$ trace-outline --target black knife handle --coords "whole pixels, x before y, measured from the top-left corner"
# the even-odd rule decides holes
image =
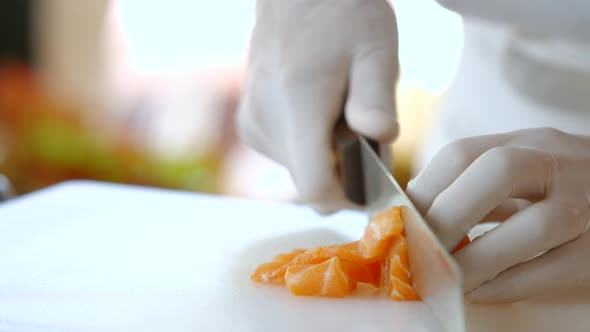
[[[344,115],[342,115],[336,125],[334,134],[337,166],[337,172],[346,196],[350,201],[359,205],[366,205],[363,168],[362,164],[361,143],[357,134],[350,129],[345,120]],[[380,155],[379,150],[379,143],[369,139],[367,140],[377,155]]]

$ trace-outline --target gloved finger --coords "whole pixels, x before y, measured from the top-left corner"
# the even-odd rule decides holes
[[[346,121],[352,130],[362,135],[382,143],[390,143],[398,136],[398,125],[396,113],[395,94],[395,87],[398,75],[397,53],[392,50],[382,50],[378,49],[358,56],[353,60],[349,83],[345,112]]]
[[[337,80],[333,77],[325,78],[320,77],[303,81],[297,80],[289,82],[284,88],[291,93],[286,97],[287,120],[290,124],[286,129],[285,135],[291,175],[301,199],[310,204],[319,214],[327,214],[335,212],[339,206],[344,206],[347,202],[341,185],[335,173],[335,165],[332,159],[333,152],[332,147],[335,123],[341,113],[345,87],[345,79]]]
[[[345,114],[347,122],[351,129],[362,135],[366,136],[381,143],[390,143],[398,136],[398,128],[395,95],[399,72],[398,45],[398,35],[396,18],[388,1],[374,1],[368,6],[363,4],[363,10],[362,15],[354,14],[349,18],[355,29],[351,30],[349,37],[354,40],[361,40],[365,42],[354,45],[351,51],[352,55],[349,76],[347,102],[345,106]],[[367,19],[373,22],[379,22],[379,24],[367,24]]]
[[[464,291],[470,291],[496,276],[503,271],[550,249],[554,248],[572,240],[584,232],[588,219],[588,214],[580,213],[581,209],[553,201],[544,200],[529,207],[518,213],[456,253],[454,256],[463,273],[463,281]]]
[[[585,281],[590,280],[590,265],[587,258],[590,254],[590,232],[586,232],[576,239],[530,260],[504,271],[495,278],[467,294],[466,299],[472,303],[510,303],[531,298],[556,289],[578,285]]]
[[[503,145],[510,138],[505,135],[485,135],[476,137],[457,140],[447,145],[441,149],[418,176],[409,182],[406,190],[409,197],[413,202],[421,213],[425,215],[428,210],[437,196],[451,185],[465,170],[470,165],[481,155],[491,148]]]
[[[505,200],[497,207],[485,216],[480,222],[500,222],[504,221],[509,218],[513,215],[531,205],[531,202],[525,199],[519,199],[511,198]]]
[[[467,232],[507,198],[522,198],[535,200],[545,195],[548,180],[554,171],[554,160],[550,155],[534,150],[515,148],[502,147],[489,150],[476,159],[455,181],[436,198],[425,216],[431,226],[442,242],[449,250],[456,246]]]

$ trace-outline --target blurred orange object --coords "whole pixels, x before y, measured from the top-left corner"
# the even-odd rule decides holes
[[[0,171],[12,181],[17,193],[25,193],[63,181],[73,179],[89,179],[197,191],[216,192],[219,168],[221,157],[216,155],[195,157],[184,160],[165,160],[136,147],[127,136],[124,128],[107,135],[97,129],[95,123],[89,123],[83,115],[90,110],[84,110],[74,102],[62,100],[48,94],[39,83],[33,71],[25,66],[11,63],[0,65]],[[117,127],[106,119],[104,126]]]

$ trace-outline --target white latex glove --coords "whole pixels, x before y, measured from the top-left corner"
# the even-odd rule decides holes
[[[454,255],[464,275],[464,290],[469,293],[467,299],[473,302],[511,302],[532,297],[554,288],[576,285],[584,281],[590,281],[590,224],[590,136],[575,136],[552,129],[528,129],[505,134],[482,136],[459,140],[444,147],[408,187],[408,193],[447,248],[453,248],[471,228],[481,221],[503,215],[506,220],[498,226],[480,237]],[[521,205],[523,199],[529,202]]]
[[[541,36],[574,39],[590,42],[590,2],[586,0],[568,0],[564,1],[544,0],[538,0],[534,1],[526,0],[435,0],[440,4],[448,9],[466,16],[473,16],[492,21],[511,25],[529,32],[537,33]]]
[[[396,21],[392,8],[386,0],[259,0],[256,9],[256,24],[253,32],[247,76],[239,113],[239,127],[242,140],[259,152],[288,168],[301,199],[322,214],[329,214],[341,208],[352,206],[345,198],[343,190],[335,173],[332,142],[335,123],[344,109],[348,125],[356,132],[383,143],[393,142],[398,130],[395,108],[395,86],[398,76],[398,46]]]

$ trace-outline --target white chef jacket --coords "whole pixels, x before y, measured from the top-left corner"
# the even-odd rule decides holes
[[[418,172],[447,143],[460,138],[537,127],[553,127],[570,133],[590,135],[590,0],[568,0],[561,3],[554,3],[544,0],[533,1],[519,0],[508,1],[444,0],[451,9],[464,13],[464,48],[458,70],[435,115],[434,128],[418,153],[414,171]],[[493,6],[507,6],[500,10]],[[545,9],[534,6],[545,5]],[[519,9],[522,13],[513,13]]]

